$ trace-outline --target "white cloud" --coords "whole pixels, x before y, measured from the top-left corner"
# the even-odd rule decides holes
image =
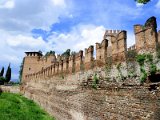
[[[141,3],[136,3],[136,6],[139,7],[143,7],[145,5]]]
[[[106,29],[104,26],[86,25],[81,25],[74,27],[69,33],[65,34],[58,34],[54,33],[53,35],[48,38],[48,40],[50,44],[53,44],[53,50],[54,50],[59,53],[61,53],[67,49],[69,49],[69,48],[73,51],[79,52],[77,51],[81,50],[85,50],[84,49],[89,47],[90,45],[94,45],[94,47],[96,42],[97,42],[101,43],[103,39],[104,34]],[[132,31],[128,31],[130,32],[127,32],[127,47],[129,47],[135,44],[135,36],[133,32]]]
[[[39,49],[44,50],[48,48],[49,47],[45,41],[43,41],[41,37],[40,37],[36,39],[30,36],[17,35],[15,36],[9,36],[6,41],[7,45],[12,48],[15,49],[26,50],[30,51],[28,50],[35,50]]]
[[[134,33],[129,31],[128,33],[127,31],[127,47],[129,47],[135,44],[135,37]]]
[[[156,5],[156,9],[157,7],[159,10],[160,6],[160,0],[159,0]]]
[[[88,48],[91,45],[95,45],[96,42],[101,42],[105,31],[105,28],[110,29],[120,29],[128,25],[128,21],[132,22],[134,18],[135,19],[144,17],[143,15],[147,13],[142,7],[138,7],[139,5],[133,7],[131,4],[127,4],[124,0],[123,1],[119,0],[115,1],[95,0],[91,6],[86,5],[86,8],[79,4],[75,6],[68,1],[64,0],[0,0],[0,39],[0,67],[3,65],[7,66],[10,61],[14,67],[14,77],[17,77],[17,72],[19,68],[21,62],[25,51],[36,51],[41,50],[45,52],[50,50],[54,50],[59,53],[61,53],[69,48],[74,51],[84,50],[84,48]],[[48,42],[43,41],[41,37],[37,38],[33,38],[30,34],[30,31],[34,28],[42,28],[46,30],[49,29],[52,24],[59,22],[59,17],[68,17],[74,20],[77,16],[80,20],[82,16],[82,23],[81,21],[71,28],[73,29],[67,33],[55,33],[54,30],[52,34],[48,39],[47,37]],[[130,31],[128,34],[128,41],[127,39],[128,46],[134,45],[134,36]],[[155,7],[160,8],[160,0]],[[130,0],[126,1],[130,3]],[[103,2],[101,1],[105,1],[105,5]],[[88,19],[88,22],[84,21]]]
[[[52,49],[50,44],[42,40],[42,38],[40,37],[36,39],[29,35],[25,35],[19,34],[20,35],[15,34],[11,34],[3,30],[0,30],[1,36],[0,34],[1,38],[0,43],[1,41],[0,48],[0,70],[2,66],[7,67],[9,63],[11,63],[12,71],[12,78],[19,78],[17,77],[18,75],[19,67],[25,54],[24,53],[24,52],[29,51],[36,51],[41,50],[45,52],[50,50]]]
[[[1,8],[10,9],[14,8],[15,5],[14,0],[1,0],[0,3],[0,8],[3,9]]]
[[[35,28],[39,28],[48,29],[52,24],[57,22],[59,21],[59,17],[64,16],[68,16],[70,15],[68,5],[70,3],[66,3],[65,0],[14,0],[16,1],[10,0],[6,0],[5,2],[1,2],[0,5],[0,7],[4,7],[11,8],[13,9],[4,9],[0,10],[0,18],[4,18],[0,20],[0,28],[8,31],[9,32],[21,32],[19,33],[25,32],[29,32],[33,29]],[[3,1],[5,0],[1,0]]]
[[[56,6],[65,7],[66,5],[64,0],[52,0],[53,4]]]
[[[105,31],[105,28],[102,26],[86,25],[81,25],[74,27],[69,33],[65,34],[55,34],[55,33],[51,36],[48,38],[48,40],[50,44],[54,43],[53,45],[53,49],[59,53],[65,51],[65,50],[70,48],[73,52],[74,51],[84,50],[84,48],[88,48],[91,45],[95,45],[96,42],[101,42]]]

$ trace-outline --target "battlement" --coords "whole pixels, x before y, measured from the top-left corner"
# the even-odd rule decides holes
[[[56,75],[60,73],[66,73],[66,74],[70,73],[79,72],[79,71],[93,69],[97,67],[103,67],[107,64],[109,58],[110,59],[112,60],[112,65],[116,65],[117,63],[126,62],[127,62],[128,52],[134,50],[138,54],[142,52],[151,53],[155,52],[157,49],[158,43],[160,46],[160,29],[157,33],[156,27],[157,29],[156,19],[155,17],[151,17],[146,21],[144,26],[138,24],[134,25],[135,39],[136,40],[135,45],[131,46],[132,47],[127,48],[127,31],[123,30],[106,30],[104,34],[104,37],[101,43],[96,43],[96,58],[93,57],[94,50],[94,46],[90,45],[89,47],[84,49],[85,56],[83,56],[83,50],[81,50],[77,53],[69,56],[68,57],[59,55],[55,56],[56,55],[46,56],[44,57],[41,53],[37,52],[25,52],[26,54],[23,71],[23,77],[29,74],[34,77],[33,73],[37,73],[35,75],[43,74],[44,76],[48,75],[49,76]]]
[[[94,46],[92,45],[90,46],[88,47],[90,48],[85,48],[85,54],[89,53],[94,51]]]
[[[106,30],[105,35],[110,34],[117,34],[122,31],[120,30]]]
[[[127,47],[127,51],[136,50],[136,48],[135,44],[133,45],[128,48]]]
[[[80,50],[77,54],[76,52],[75,58],[78,58],[83,56],[83,50]]]
[[[25,52],[25,53],[27,57],[29,57],[33,56],[31,57],[35,56],[39,56],[39,57],[43,56],[43,54],[39,52]]]
[[[96,50],[99,49],[103,48],[107,48],[108,46],[108,41],[109,40],[105,39],[100,43],[96,43]]]
[[[96,65],[99,66],[103,66],[105,64],[106,60],[105,58],[107,57],[107,53],[108,41],[109,40],[105,39],[100,43],[96,43]]]
[[[157,45],[157,27],[156,18],[154,17],[149,18],[147,21],[146,21],[144,25],[134,25],[134,29],[136,44],[135,43],[136,49],[136,51],[139,53],[141,53],[145,51],[147,52],[148,51],[155,52]]]
[[[92,44],[91,47],[90,45],[88,49],[87,47],[85,50],[85,58],[84,62],[85,66],[85,70],[87,70],[93,68],[93,62],[94,58],[93,57],[94,47]]]

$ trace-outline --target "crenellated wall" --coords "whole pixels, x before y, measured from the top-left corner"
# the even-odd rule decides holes
[[[108,41],[109,40],[105,39],[100,43],[96,43],[96,60],[97,64],[96,65],[100,67],[101,66],[102,66],[106,63],[107,51],[108,45]]]
[[[77,54],[76,52],[75,59],[75,72],[77,72],[81,70],[82,70],[83,65],[82,67],[83,63],[83,51],[81,49]]]
[[[93,68],[94,66],[94,62],[93,64],[94,60],[93,54],[94,50],[94,46],[91,45],[88,49],[86,47],[85,52],[85,56],[84,60],[85,70],[88,70]]]
[[[136,40],[135,45],[134,45],[127,49],[127,32],[124,30],[106,30],[103,39],[101,43],[96,43],[96,58],[93,57],[94,50],[94,46],[92,45],[85,49],[84,53],[84,57],[83,55],[83,51],[81,50],[77,53],[71,56],[67,56],[67,57],[59,55],[55,56],[56,55],[50,55],[46,57],[42,56],[43,55],[37,52],[26,52],[26,56],[24,61],[23,74],[23,79],[28,79],[29,76],[40,76],[41,73],[45,76],[50,76],[61,74],[71,74],[76,72],[85,71],[89,70],[94,68],[103,67],[107,64],[111,64],[114,67],[121,63],[127,68],[128,60],[132,60],[130,55],[128,59],[128,51],[134,51],[138,54],[143,53],[155,53],[159,46],[160,36],[160,32],[157,32],[157,27],[156,18],[154,17],[150,17],[146,22],[144,26],[142,25],[134,25],[135,39]]]
[[[75,54],[68,56],[54,55],[46,57],[37,52],[27,52],[24,63],[22,84],[21,87],[21,92],[27,97],[37,102],[48,111],[51,115],[55,116],[57,120],[111,120],[109,119],[118,120],[120,119],[125,120],[131,119],[140,120],[158,120],[160,107],[159,99],[160,95],[160,83],[150,84],[145,84],[144,86],[140,86],[140,67],[136,59],[136,55],[142,53],[148,53],[153,54],[155,64],[159,70],[160,68],[160,62],[157,56],[157,50],[159,49],[160,37],[160,32],[157,32],[156,19],[153,17],[147,20],[144,26],[140,25],[134,25],[135,39],[135,44],[127,49],[127,32],[124,30],[106,30],[102,42],[95,45],[96,49],[94,53],[94,46],[92,45],[85,49],[84,54],[82,50]],[[96,58],[93,57],[96,52]],[[148,66],[145,67],[148,71]]]
[[[75,72],[75,55],[71,55],[70,57],[69,55],[69,68],[68,69],[70,74],[74,72]]]
[[[90,83],[91,79],[93,80],[93,76],[94,72],[88,71],[85,73],[77,73],[73,75],[68,75],[63,79],[59,77],[51,77],[47,79],[40,78],[38,79],[30,79],[25,85],[23,84],[21,88],[21,93],[28,98],[33,100],[43,107],[45,110],[56,118],[56,120],[115,120],[131,120],[129,119],[138,120],[159,120],[159,115],[160,105],[159,101],[160,93],[160,88],[159,90],[160,83],[153,85],[142,86],[123,83],[124,84],[118,84],[112,81],[105,81],[103,77],[100,79],[99,89],[97,90],[93,89],[92,87],[88,87],[88,85],[93,86]],[[150,86],[155,86],[156,89],[152,90]],[[101,74],[102,70],[100,69],[96,71]],[[127,82],[131,83],[135,80],[131,80]],[[82,80],[85,79],[85,81]]]
[[[149,18],[146,22],[145,25],[138,25],[138,24],[134,26],[135,37],[136,43],[136,49],[138,53],[143,53],[148,51],[151,52],[155,52],[157,43],[158,42],[157,31],[157,27],[156,18],[154,17]]]

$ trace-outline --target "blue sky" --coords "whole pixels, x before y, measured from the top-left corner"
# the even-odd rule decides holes
[[[112,29],[127,30],[127,41],[129,47],[134,44],[133,24],[143,24],[149,17],[154,16],[157,18],[158,26],[158,31],[160,28],[160,11],[160,0],[153,0],[146,5],[138,4],[133,0],[0,0],[0,52],[0,70],[4,65],[7,69],[8,64],[11,63],[13,73],[12,75],[12,79],[18,79],[18,75],[19,67],[24,56],[24,51],[36,51],[41,50],[44,52],[51,50],[55,50],[57,53],[61,53],[70,47],[74,51],[78,51],[87,47],[92,44],[93,45],[97,42],[101,42],[105,29]]]

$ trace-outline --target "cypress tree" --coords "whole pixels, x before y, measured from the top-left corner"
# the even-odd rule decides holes
[[[23,60],[21,64],[19,74],[19,79],[21,83],[23,70],[24,62],[24,57]]]
[[[2,77],[4,73],[4,67],[2,67],[2,69],[0,73],[0,77]]]
[[[5,78],[7,83],[10,81],[11,77],[11,71],[10,64],[9,64],[6,74]]]

